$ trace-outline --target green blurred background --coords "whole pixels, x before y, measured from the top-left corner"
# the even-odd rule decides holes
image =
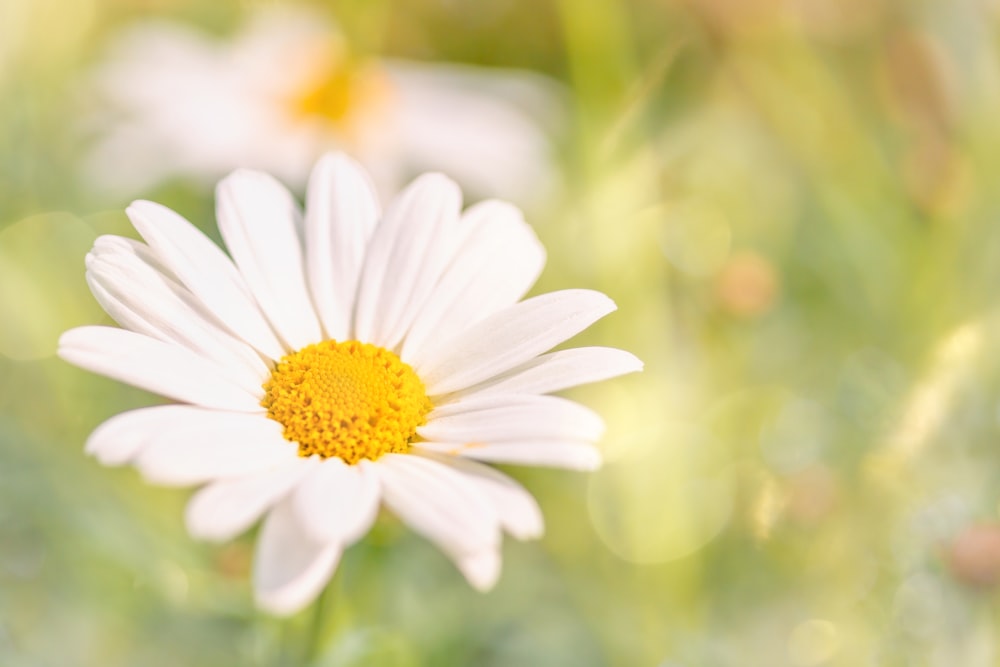
[[[440,553],[389,517],[346,555],[329,591],[321,665],[660,666],[1000,665],[1000,618],[994,586],[1000,576],[1000,187],[1000,3],[993,0],[374,0],[324,4],[357,53],[530,69],[564,83],[569,101],[558,150],[566,191],[528,213],[551,258],[537,291],[579,286],[604,290],[621,308],[580,340],[630,349],[646,361],[646,372],[573,393],[607,417],[606,467],[594,474],[509,468],[537,496],[548,520],[541,543],[506,542],[504,575],[493,593],[475,594]],[[282,623],[253,611],[248,574],[253,534],[219,547],[190,540],[181,524],[187,492],[148,486],[130,469],[105,469],[82,453],[86,436],[102,419],[157,398],[74,369],[53,357],[56,338],[68,326],[105,321],[83,281],[83,257],[98,233],[129,233],[120,201],[85,185],[79,86],[110,38],[135,19],[154,16],[182,21],[226,38],[259,3],[180,0],[0,0],[0,665],[15,667],[291,665],[311,626],[307,613]],[[211,188],[174,181],[140,195],[173,206],[213,234]]]

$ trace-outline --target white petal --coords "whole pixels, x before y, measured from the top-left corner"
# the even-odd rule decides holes
[[[486,592],[494,587],[499,577],[501,569],[501,555],[498,547],[493,547],[473,554],[461,555],[455,559],[456,565],[472,587],[481,592]]]
[[[497,196],[519,202],[550,194],[558,171],[554,168],[550,133],[542,126],[551,125],[553,130],[563,124],[562,105],[555,88],[547,80],[518,73],[434,64],[390,62],[386,68],[395,92],[397,122],[400,126],[399,139],[394,147],[414,164],[460,176],[462,183],[480,195]]]
[[[432,397],[468,387],[510,370],[575,335],[615,309],[614,302],[601,293],[588,290],[565,290],[538,296],[516,304],[484,319],[455,336],[440,342],[421,354],[412,364]]]
[[[489,201],[472,206],[464,215],[459,226],[468,228],[467,234],[444,275],[434,289],[434,293],[419,314],[403,345],[401,356],[405,360],[421,349],[428,340],[448,338],[496,311],[516,303],[534,284],[545,263],[545,250],[517,208],[503,202]]]
[[[278,340],[254,302],[245,283],[233,263],[217,245],[185,219],[166,207],[147,201],[136,201],[126,211],[134,226],[166,268],[181,281],[201,303],[235,334],[272,359],[278,359],[288,351]]]
[[[456,230],[462,194],[452,181],[438,174],[424,174],[397,197],[376,229],[370,243],[360,283],[355,312],[355,337],[392,350],[403,337],[427,299],[452,256],[459,239]]]
[[[313,601],[329,580],[339,560],[342,548],[338,545],[313,542],[299,522],[291,498],[287,497],[273,508],[265,520],[258,539],[253,576],[257,605],[275,615],[287,616],[299,611]]]
[[[155,271],[167,279],[176,283],[180,283],[179,279],[160,260],[155,253],[147,244],[133,239],[109,234],[96,238],[90,254],[97,256],[130,255],[145,263]]]
[[[423,457],[404,454],[385,454],[372,467],[379,475],[385,504],[410,527],[436,544],[453,559],[477,554],[500,544],[499,520],[495,510],[483,492],[454,468]]]
[[[125,239],[119,239],[127,243],[108,242],[112,237],[100,237],[87,258],[87,280],[95,297],[109,315],[125,328],[168,342],[180,345],[221,366],[229,377],[255,395],[260,394],[262,384],[268,373],[268,368],[254,349],[222,329],[215,319],[186,289],[158,270],[152,262],[152,255],[144,245]]]
[[[481,444],[477,443],[458,444],[450,443],[422,442],[418,446],[424,450],[487,462],[561,468],[587,471],[594,470],[600,467],[602,460],[599,450],[590,442],[576,441],[551,441],[539,440]]]
[[[490,498],[499,517],[502,527],[514,537],[521,540],[536,539],[544,533],[544,523],[540,508],[533,496],[514,480],[493,468],[468,459],[456,457],[448,457],[448,464],[462,472]],[[430,458],[442,458],[442,454],[421,452],[417,444],[417,452]]]
[[[166,405],[137,409],[121,413],[105,421],[92,432],[87,441],[85,451],[96,457],[102,464],[111,466],[127,464],[141,449],[151,441],[153,435],[195,411],[199,415],[203,409],[180,405]]]
[[[216,192],[218,225],[226,245],[258,304],[280,336],[295,350],[322,339],[319,323],[306,286],[302,242],[299,231],[300,215],[296,204],[290,193],[271,176],[241,168],[219,183]]]
[[[567,399],[551,396],[515,395],[472,399],[450,404],[431,412],[425,425],[418,427],[417,432],[424,439],[441,442],[490,442],[531,439],[596,440],[600,438],[605,428],[603,420],[592,410]]]
[[[326,154],[315,167],[309,181],[305,223],[307,277],[315,306],[328,338],[345,341],[351,334],[351,320],[366,249],[380,215],[380,210],[375,190],[367,175],[358,164],[344,154]]]
[[[313,539],[319,542],[336,542],[345,546],[355,541],[368,531],[377,515],[380,497],[377,474],[361,462],[357,465],[348,465],[338,458],[330,458],[323,461],[295,491],[294,502],[300,522]]]
[[[180,486],[200,483],[220,478],[236,477],[255,473],[292,461],[298,457],[296,445],[284,439],[281,434],[282,426],[277,422],[261,415],[204,410],[191,413],[151,435],[148,443],[136,456],[135,465],[149,482]]]
[[[185,519],[189,533],[197,538],[215,541],[226,541],[245,531],[266,511],[290,492],[301,479],[319,464],[318,459],[297,457],[287,463],[253,475],[216,481],[199,490],[187,504]]]
[[[85,369],[179,401],[216,409],[250,412],[261,412],[260,399],[226,378],[215,364],[184,348],[156,340],[143,335],[111,327],[85,326],[67,331],[60,337],[58,355],[66,361]]]
[[[630,353],[619,349],[600,347],[584,347],[556,351],[536,358],[501,375],[469,388],[464,389],[445,399],[445,404],[466,398],[504,394],[545,394],[584,384],[600,381],[643,370],[643,362]]]

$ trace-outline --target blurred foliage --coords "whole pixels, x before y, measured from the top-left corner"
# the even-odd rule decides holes
[[[595,474],[511,469],[539,498],[549,526],[541,543],[506,542],[504,575],[496,591],[481,596],[467,587],[443,556],[388,517],[346,556],[330,589],[320,665],[657,665],[662,667],[871,665],[984,666],[1000,663],[997,526],[1000,522],[1000,315],[996,298],[1000,274],[1000,4],[992,0],[551,0],[444,0],[347,0],[326,5],[358,52],[531,69],[563,81],[573,102],[561,162],[571,184],[564,198],[528,214],[551,255],[538,291],[573,286],[600,288],[618,301],[621,310],[580,338],[632,350],[647,362],[646,373],[575,392],[609,419],[605,469]],[[294,647],[311,631],[307,614],[280,624],[253,611],[247,578],[253,535],[221,547],[188,539],[181,524],[185,492],[146,486],[132,470],[104,469],[81,452],[88,431],[113,413],[157,399],[69,367],[52,356],[55,338],[65,327],[102,320],[83,283],[83,254],[96,234],[127,229],[120,202],[91,192],[80,172],[87,138],[74,130],[88,103],[81,84],[107,40],[130,21],[152,15],[180,20],[226,36],[258,2],[207,3],[190,0],[0,0],[0,471],[0,665],[299,665]],[[145,193],[211,228],[212,192],[180,182]]]

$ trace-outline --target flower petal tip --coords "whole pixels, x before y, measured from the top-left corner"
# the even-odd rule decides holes
[[[626,364],[623,369],[624,373],[623,374],[642,372],[645,370],[645,363],[640,358],[633,354],[626,352],[628,354],[630,363]]]
[[[131,461],[131,456],[115,452],[110,452],[93,439],[88,439],[84,448],[84,453],[89,456],[95,459],[102,465],[108,467],[116,467],[124,465]]]
[[[74,350],[80,347],[80,337],[86,335],[84,331],[91,328],[90,326],[83,326],[70,329],[62,333],[57,341],[56,354],[60,359],[69,363],[74,363],[72,359]]]
[[[139,199],[141,200],[134,200],[125,210],[126,215],[134,224],[137,218],[142,218],[146,216],[153,215],[165,210],[169,210],[164,206],[155,202]]]
[[[304,608],[305,603],[301,603],[297,600],[287,598],[279,593],[264,593],[256,591],[254,597],[256,607],[262,611],[270,615],[281,618],[288,618]]]
[[[541,539],[544,535],[544,525],[540,522],[537,526],[517,532],[508,532],[512,537],[520,541],[532,541]]]
[[[343,170],[360,171],[364,171],[359,163],[344,152],[338,151],[331,151],[322,155],[314,168],[315,171],[322,172],[335,172]]]
[[[501,567],[501,557],[498,549],[489,549],[475,554],[461,557],[457,560],[456,564],[470,585],[478,591],[484,593],[488,592],[494,588],[499,578]]]
[[[579,470],[586,472],[591,472],[599,470],[604,465],[603,457],[599,451],[595,448],[592,449],[592,454],[582,459],[580,462]]]

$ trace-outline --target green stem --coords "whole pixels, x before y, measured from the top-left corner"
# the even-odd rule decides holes
[[[282,619],[276,623],[278,628],[273,653],[274,667],[281,667],[286,664],[290,655],[290,646],[292,634],[290,621],[286,619]],[[273,623],[275,619],[268,619]]]
[[[324,634],[327,601],[332,585],[328,584],[323,590],[317,600],[313,603],[312,616],[304,644],[303,657],[303,665],[310,665],[318,656]]]

